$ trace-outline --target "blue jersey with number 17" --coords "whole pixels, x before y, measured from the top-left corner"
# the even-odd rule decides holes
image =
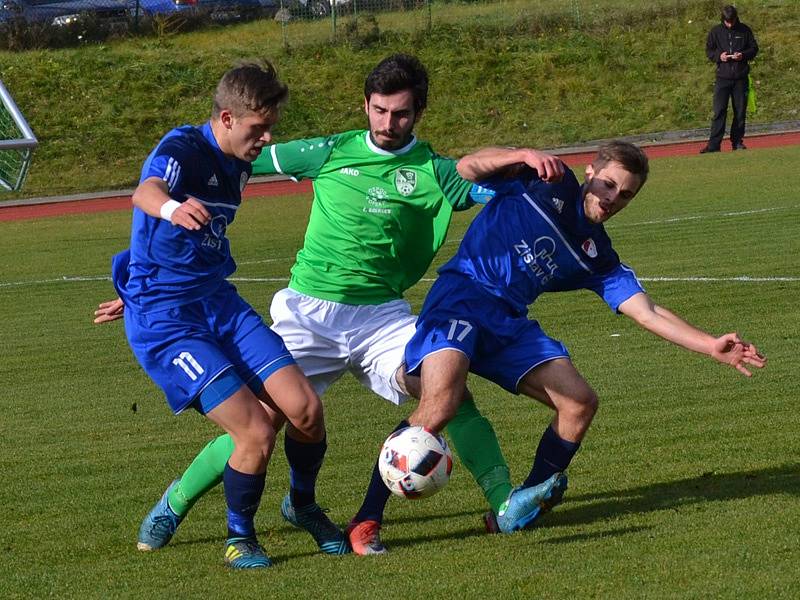
[[[188,230],[134,208],[129,261],[123,252],[114,258],[114,285],[127,306],[143,313],[181,306],[213,294],[236,267],[225,232],[241,203],[241,193],[250,176],[252,167],[249,162],[226,156],[219,147],[210,124],[199,127],[185,126],[174,129],[166,134],[144,163],[140,182],[155,176],[166,183],[170,197],[180,203],[191,197],[201,202],[211,216],[211,222],[197,231]]]
[[[589,289],[597,293],[615,312],[625,300],[644,290],[631,269],[621,263],[603,226],[589,222],[584,214],[582,189],[573,172],[567,168],[562,182],[555,184],[544,183],[532,170],[522,177],[511,179],[496,179],[482,184],[481,191],[492,198],[476,217],[467,231],[456,255],[438,270],[440,274],[453,273],[469,277],[485,290],[509,304],[514,312],[521,316],[527,314],[527,308],[541,293],[582,289]]]

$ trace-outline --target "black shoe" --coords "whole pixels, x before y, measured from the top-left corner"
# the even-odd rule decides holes
[[[700,154],[711,153],[716,152],[720,152],[720,148],[714,148],[707,146],[700,150]]]
[[[743,143],[739,142],[741,143],[735,144],[732,147],[733,151],[738,150],[746,150],[747,148],[744,143]]]

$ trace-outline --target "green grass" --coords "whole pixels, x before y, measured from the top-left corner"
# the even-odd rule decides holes
[[[28,118],[40,142],[23,196],[40,196],[133,186],[145,156],[166,131],[179,124],[204,122],[210,110],[210,94],[221,73],[241,57],[268,56],[275,61],[293,93],[277,132],[278,140],[317,135],[363,126],[363,78],[381,57],[396,51],[416,52],[428,66],[432,80],[429,108],[417,130],[443,154],[458,155],[489,143],[552,147],[623,135],[709,126],[713,69],[704,56],[705,33],[717,21],[718,3],[712,0],[626,0],[559,2],[433,3],[433,27],[429,33],[415,13],[384,13],[376,17],[380,34],[374,43],[366,43],[364,32],[330,42],[330,22],[303,22],[289,26],[287,50],[279,24],[263,21],[192,33],[126,40],[53,51],[0,52],[1,77]],[[797,119],[800,102],[800,56],[796,51],[800,4],[792,0],[750,0],[739,5],[743,20],[754,28],[762,50],[753,67],[760,108],[750,123]]]
[[[798,588],[800,489],[800,417],[797,410],[796,342],[800,330],[797,222],[798,199],[784,166],[800,162],[799,147],[652,161],[652,176],[642,194],[608,228],[623,259],[634,267],[654,299],[717,334],[736,329],[768,354],[770,365],[750,380],[701,356],[689,354],[645,333],[587,293],[546,295],[532,311],[550,334],[565,341],[577,366],[601,396],[601,410],[572,467],[567,501],[529,533],[490,537],[482,533],[483,498],[458,462],[450,486],[434,498],[418,502],[391,500],[384,535],[391,554],[376,558],[321,556],[307,535],[288,528],[277,510],[288,483],[282,451],[275,453],[258,521],[260,536],[277,565],[266,573],[229,573],[221,565],[225,507],[219,488],[198,504],[169,547],[152,555],[137,552],[133,543],[140,520],[168,483],[216,431],[196,413],[172,418],[161,395],[136,364],[125,342],[121,324],[91,326],[93,305],[114,294],[106,277],[110,255],[128,245],[129,215],[125,212],[3,223],[0,228],[0,310],[2,314],[0,456],[2,508],[0,598],[212,597],[279,598],[450,597],[793,598]],[[325,397],[330,446],[318,493],[335,521],[345,523],[358,507],[379,443],[410,407],[397,409],[369,394],[347,375]],[[248,200],[230,232],[241,278],[285,277],[301,241],[310,200],[307,196]],[[516,481],[526,474],[537,439],[551,415],[546,408],[477,379],[470,381],[479,405],[495,425]],[[239,289],[263,315],[281,282],[240,282]],[[439,262],[451,255],[471,215],[458,214]],[[658,282],[652,277],[719,277],[717,282]],[[408,293],[417,309],[431,281],[423,281]],[[733,282],[736,276],[793,278],[789,281]]]

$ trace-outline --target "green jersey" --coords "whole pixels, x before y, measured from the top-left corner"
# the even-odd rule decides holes
[[[458,176],[454,160],[438,156],[427,143],[413,139],[405,148],[390,152],[376,147],[365,129],[331,136],[299,140],[267,147],[253,164],[253,174],[285,174],[296,180],[307,178],[313,179],[314,198],[303,246],[292,269],[289,288],[316,298],[357,305],[377,304],[397,299],[423,276],[445,239],[453,210],[463,210],[474,204],[469,195],[472,184]]]

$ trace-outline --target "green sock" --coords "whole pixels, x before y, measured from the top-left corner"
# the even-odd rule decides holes
[[[461,461],[466,467],[481,488],[488,503],[496,514],[502,504],[507,498],[512,488],[509,469],[501,450],[496,435],[490,422],[480,414],[471,397],[463,401],[457,413],[447,426],[446,430]]]
[[[206,492],[220,483],[227,463],[234,449],[234,445],[231,436],[225,434],[209,442],[195,458],[182,475],[179,484],[172,489],[168,497],[169,507],[179,516],[185,516],[198,499],[203,496]]]

